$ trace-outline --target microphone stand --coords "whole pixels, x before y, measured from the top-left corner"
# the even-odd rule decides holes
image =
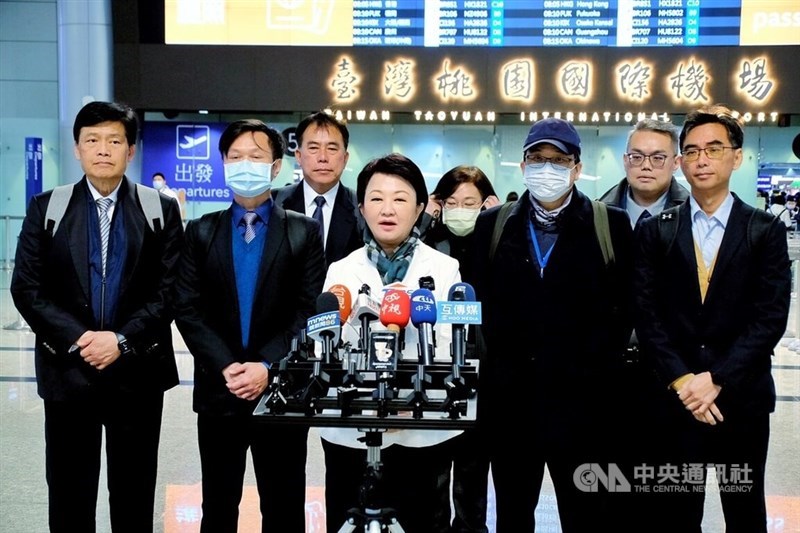
[[[442,405],[442,410],[448,412],[450,418],[454,419],[459,418],[461,409],[461,403],[474,396],[474,391],[467,385],[465,380],[461,374],[461,370],[465,365],[465,356],[466,346],[465,331],[463,325],[454,325],[452,329],[453,331],[453,338],[451,346],[452,368],[451,374],[446,377],[444,381],[445,388],[447,392],[447,396]]]
[[[431,376],[425,373],[425,365],[432,365],[432,348],[427,339],[431,336],[431,324],[424,322],[419,325],[418,361],[416,374],[412,379],[414,388],[407,398],[407,404],[413,406],[413,416],[416,420],[422,418],[424,411],[424,406],[428,404],[429,400],[427,395],[424,390],[424,383],[431,383]]]
[[[287,358],[280,360],[279,367],[266,391],[265,405],[272,413],[279,414],[284,414],[286,411],[287,399],[284,393],[288,391],[288,388],[291,377],[287,369]]]
[[[360,507],[351,508],[348,512],[346,521],[339,530],[339,533],[351,533],[357,530],[372,533],[380,533],[384,531],[391,533],[406,533],[399,523],[394,509],[383,507],[385,498],[381,485],[383,475],[381,457],[381,450],[383,429],[367,429],[363,437],[358,438],[367,445],[367,462],[362,483],[359,490],[359,501]]]

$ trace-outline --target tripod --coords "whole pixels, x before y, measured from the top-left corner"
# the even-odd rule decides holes
[[[379,533],[386,531],[393,533],[404,533],[404,530],[397,520],[394,509],[381,507],[383,499],[380,483],[382,478],[382,465],[380,458],[383,429],[366,429],[363,439],[367,446],[367,463],[362,483],[359,492],[359,501],[360,507],[349,509],[347,519],[340,529],[338,533],[350,533],[357,530],[369,533]]]

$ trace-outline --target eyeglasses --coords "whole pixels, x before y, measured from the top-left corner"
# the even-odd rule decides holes
[[[453,199],[447,199],[444,203],[444,209],[464,208],[473,209],[477,209],[481,207],[483,203],[482,201],[475,199],[469,198],[461,202],[459,202]]]
[[[540,167],[549,162],[550,163],[556,166],[567,168],[572,168],[575,162],[574,159],[567,156],[558,155],[550,158],[544,157],[538,154],[528,154],[524,156],[526,165],[532,165]]]
[[[695,148],[686,150],[682,152],[683,159],[687,162],[692,162],[697,161],[702,151],[709,159],[718,160],[722,158],[726,149],[736,150],[736,147],[728,146],[715,145],[704,148]]]
[[[667,160],[670,156],[669,155],[656,153],[657,154],[628,153],[625,155],[630,165],[634,167],[640,167],[644,162],[648,158],[651,164],[654,168],[663,168]]]

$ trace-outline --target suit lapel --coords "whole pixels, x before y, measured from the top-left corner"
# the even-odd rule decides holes
[[[65,214],[62,226],[67,230],[68,250],[72,260],[73,267],[77,273],[81,288],[87,301],[91,301],[89,262],[88,226],[87,215],[88,211],[86,177],[73,188],[73,193],[69,207]]]
[[[232,207],[221,212],[216,221],[216,226],[212,234],[212,240],[208,252],[207,264],[212,265],[218,265],[222,279],[221,281],[228,287],[228,291],[232,296],[233,301],[237,301],[237,309],[238,307],[237,292],[234,269],[234,261],[232,245]]]
[[[336,196],[331,218],[331,221],[326,244],[326,256],[331,257],[340,257],[344,255],[343,251],[347,244],[353,228],[356,224],[355,206],[344,186],[340,184]]]
[[[306,212],[302,182],[300,182],[287,188],[287,195],[280,206],[287,210],[295,211],[305,215]]]
[[[283,244],[287,230],[286,213],[284,209],[277,205],[273,205],[272,211],[269,218],[267,233],[261,260],[256,288],[255,302],[262,293],[262,287],[265,283],[273,265]]]
[[[142,211],[140,210],[135,192],[135,185],[125,177],[119,193],[121,213],[115,213],[115,216],[123,215],[124,219],[126,237],[127,255],[126,265],[121,285],[121,292],[125,290],[133,274],[137,270],[143,246],[144,233],[147,222]]]
[[[715,287],[720,284],[715,282],[718,276],[724,276],[724,274],[743,245],[746,245],[748,220],[742,203],[736,199],[732,208],[717,255],[711,276],[711,280],[706,297],[706,303],[715,292]]]

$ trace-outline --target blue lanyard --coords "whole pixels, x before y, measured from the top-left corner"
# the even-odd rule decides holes
[[[555,245],[555,240],[549,249],[544,256],[542,256],[537,237],[535,232],[533,223],[529,220],[529,229],[534,247],[538,263],[540,267],[540,277],[543,278],[545,268],[548,262]]]

